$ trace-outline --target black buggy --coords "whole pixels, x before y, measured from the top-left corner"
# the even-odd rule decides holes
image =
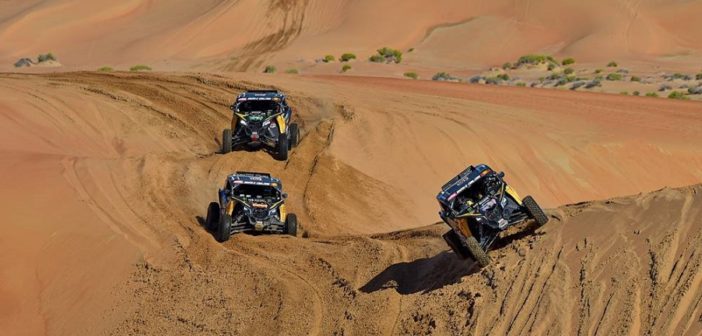
[[[287,160],[289,150],[297,145],[299,140],[299,133],[298,124],[291,122],[292,110],[286,101],[286,97],[283,93],[273,90],[249,90],[239,95],[236,100],[230,107],[234,114],[230,128],[223,131],[222,146],[222,153],[228,153],[235,149],[244,147],[255,148],[264,147],[273,152],[276,159],[283,161]]]
[[[504,181],[504,172],[496,172],[486,165],[482,164],[475,166],[470,166],[443,186],[441,191],[437,196],[441,209],[439,213],[444,222],[450,226],[452,230],[443,235],[444,240],[457,256],[464,259],[471,257],[482,267],[489,265],[490,261],[487,252],[498,237],[499,233],[510,227],[531,219],[541,226],[548,222],[548,218],[536,202],[530,195],[521,200],[515,190]]]
[[[278,233],[295,236],[297,232],[297,219],[295,214],[287,214],[284,202],[288,195],[283,192],[281,181],[265,173],[245,172],[237,172],[226,178],[225,185],[218,193],[220,202],[210,202],[205,223],[206,229],[214,233],[216,239],[221,242],[227,241],[232,234],[243,232]]]

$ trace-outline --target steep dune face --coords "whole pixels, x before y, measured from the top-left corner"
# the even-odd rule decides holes
[[[163,69],[193,68],[227,70],[259,70],[268,63],[304,66],[325,55],[355,52],[364,60],[382,46],[416,50],[405,55],[405,62],[411,66],[462,69],[500,64],[527,53],[544,52],[578,57],[581,61],[604,61],[612,58],[690,63],[700,58],[702,31],[693,15],[702,9],[699,3],[691,1],[563,1],[549,0],[518,2],[503,0],[493,2],[445,0],[434,3],[392,0],[373,1],[269,0],[264,2],[251,0],[235,1],[212,0],[202,1],[67,1],[63,0],[35,1],[12,0],[0,3],[0,60],[6,69],[19,58],[50,51],[60,56],[63,64],[71,69],[93,69],[101,65],[130,66],[137,63],[148,63]]]

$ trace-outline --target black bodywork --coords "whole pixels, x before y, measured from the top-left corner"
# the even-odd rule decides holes
[[[266,173],[246,172],[237,172],[226,178],[224,187],[218,191],[219,203],[211,203],[206,222],[207,228],[216,231],[217,240],[226,241],[230,235],[242,232],[277,233],[282,233],[295,235],[297,226],[295,215],[286,213],[284,202],[288,195],[283,192],[282,182]]]
[[[485,164],[475,166],[470,166],[443,186],[441,191],[437,196],[441,209],[439,214],[443,221],[452,228],[453,242],[461,242],[456,246],[452,246],[451,242],[447,241],[452,248],[460,250],[464,248],[470,249],[466,241],[473,236],[483,253],[488,251],[503,230],[529,219],[535,219],[541,226],[548,220],[531,196],[521,200],[514,189],[507,184],[504,179],[504,173],[495,171]],[[474,251],[456,251],[458,255],[475,254]]]
[[[285,94],[272,90],[254,90],[241,93],[230,107],[233,112],[232,124],[230,129],[225,130],[223,137],[223,153],[240,148],[245,147],[254,149],[264,147],[275,153],[277,158],[283,160],[287,159],[287,151],[296,146],[299,139],[299,131],[296,123],[291,122],[292,110],[287,103]]]

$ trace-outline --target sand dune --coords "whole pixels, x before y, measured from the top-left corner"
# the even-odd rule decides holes
[[[446,0],[436,3],[390,0],[374,1],[268,0],[263,3],[254,0],[236,1],[213,0],[201,1],[67,1],[63,0],[35,1],[11,0],[0,3],[0,64],[7,70],[17,59],[49,51],[55,52],[68,69],[94,69],[103,65],[126,67],[139,63],[148,63],[162,70],[183,69],[249,70],[260,71],[267,63],[304,68],[326,54],[357,53],[364,61],[379,48],[385,46],[415,51],[406,55],[405,63],[414,68],[428,67],[449,70],[479,69],[513,60],[524,54],[542,52],[565,56],[576,56],[580,61],[641,60],[684,66],[699,71],[702,29],[695,18],[702,8],[700,3],[692,1],[590,1],[586,2],[549,0],[517,2],[504,0],[490,2]]]
[[[593,94],[363,78],[238,75],[236,80],[217,75],[185,74],[67,73],[48,75],[3,75],[0,81],[0,128],[3,226],[0,230],[3,277],[0,300],[13,303],[0,310],[0,329],[16,334],[175,333],[259,333],[259,322],[271,321],[269,333],[313,334],[333,331],[383,333],[463,332],[534,333],[548,329],[571,333],[643,331],[696,334],[700,329],[700,255],[694,249],[700,242],[699,187],[668,189],[653,194],[577,205],[550,211],[555,220],[536,236],[521,236],[492,253],[498,264],[480,272],[455,260],[441,240],[442,226],[424,227],[437,221],[434,197],[439,185],[470,162],[487,162],[505,170],[510,182],[523,194],[531,193],[547,207],[700,182],[700,104]],[[283,178],[290,197],[289,208],[299,216],[308,238],[238,236],[222,246],[200,227],[199,220],[224,177],[235,170],[265,170]],[[304,136],[287,163],[275,161],[263,151],[216,155],[221,128],[229,122],[228,104],[239,90],[272,86],[288,91]]]

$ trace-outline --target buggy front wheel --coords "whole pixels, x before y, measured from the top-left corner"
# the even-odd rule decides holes
[[[207,214],[205,221],[205,229],[210,232],[216,229],[219,222],[220,216],[220,208],[218,202],[211,202],[208,207]]]
[[[543,226],[548,222],[548,218],[541,208],[531,196],[526,196],[523,200],[523,204],[529,216],[537,222],[539,227]]]
[[[275,151],[276,159],[280,161],[285,161],[288,159],[289,145],[287,134],[283,133],[281,133],[278,138],[278,141],[276,145]]]
[[[466,249],[461,243],[459,237],[454,230],[451,230],[442,235],[443,238],[447,244],[458,258],[462,259],[466,259],[470,257],[469,253]]]
[[[232,137],[232,130],[230,129],[225,129],[223,130],[222,143],[222,153],[225,154],[230,153],[232,150],[232,146],[233,142]]]
[[[490,259],[485,250],[483,249],[475,238],[472,236],[465,239],[465,244],[468,250],[473,258],[481,267],[485,267],[490,264]]]
[[[222,242],[229,240],[231,233],[232,217],[226,213],[222,215],[221,214],[220,219],[215,236],[216,236],[217,241]]]
[[[292,236],[296,236],[297,232],[297,219],[295,214],[290,214],[286,216],[285,227],[285,233]]]

